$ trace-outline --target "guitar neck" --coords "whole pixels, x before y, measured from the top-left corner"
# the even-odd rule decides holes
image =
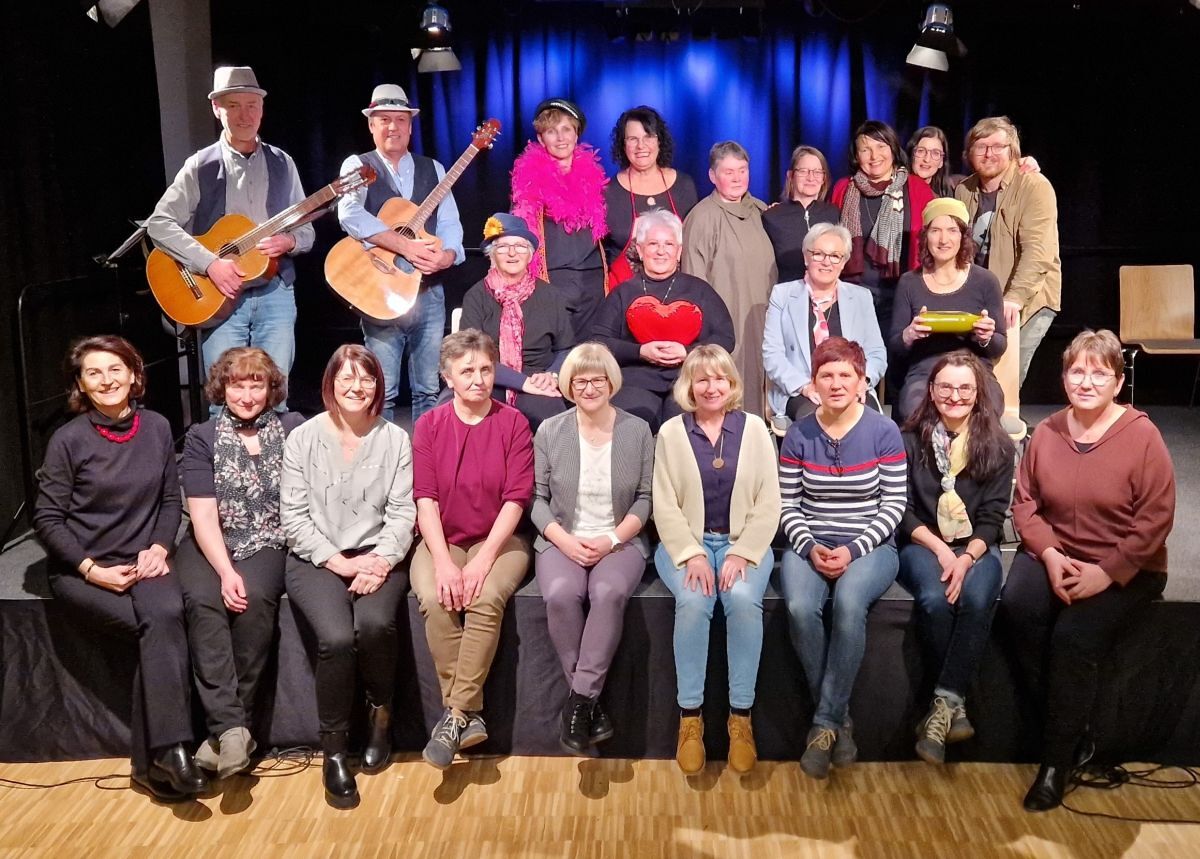
[[[423,228],[425,223],[448,193],[453,185],[469,165],[479,151],[472,143],[463,153],[447,172],[445,176],[421,204],[416,212],[407,223],[395,226],[394,230],[408,229],[415,233]]]
[[[287,231],[295,227],[297,223],[308,215],[324,207],[338,196],[333,182],[300,202],[289,207],[242,236],[222,249],[223,253],[227,249],[229,253],[241,255],[253,248],[261,239]]]

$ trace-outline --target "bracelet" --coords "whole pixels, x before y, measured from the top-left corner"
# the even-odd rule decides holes
[[[96,561],[89,559],[89,564],[85,570],[83,570],[83,574],[86,582],[90,582],[90,575],[96,565]]]

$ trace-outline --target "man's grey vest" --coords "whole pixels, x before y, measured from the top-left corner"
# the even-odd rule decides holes
[[[220,141],[198,152],[199,162],[197,176],[200,193],[200,198],[188,230],[194,235],[205,233],[225,214],[226,198],[226,176]],[[290,206],[291,177],[286,158],[281,150],[268,144],[261,143],[262,150],[267,160],[268,179],[267,214],[272,217]],[[279,276],[289,285],[294,284],[295,272],[293,260],[285,254],[277,259]]]
[[[371,215],[377,215],[385,202],[393,197],[400,196],[399,189],[393,186],[390,171],[377,151],[360,154],[361,160],[375,169],[378,175],[377,180],[368,187],[364,207]],[[433,159],[414,153],[410,153],[414,162],[413,190],[410,199],[413,203],[419,206],[439,183]],[[427,222],[426,231],[431,233],[435,231],[440,203]]]

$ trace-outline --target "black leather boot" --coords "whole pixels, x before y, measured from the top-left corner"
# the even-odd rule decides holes
[[[151,762],[147,776],[148,785],[167,785],[176,793],[190,796],[206,792],[209,788],[208,779],[196,765],[182,742],[160,750]]]
[[[614,728],[609,716],[602,710],[598,698],[593,702],[591,716],[590,741],[595,744],[609,740],[614,734]]]
[[[560,743],[565,750],[576,755],[585,755],[590,747],[591,716],[593,701],[585,696],[572,692],[565,703],[561,716]]]
[[[1069,767],[1042,764],[1023,801],[1023,806],[1027,811],[1036,812],[1051,810],[1061,805],[1068,777],[1071,771]]]
[[[353,774],[348,766],[348,732],[324,732],[320,735],[324,757],[322,770],[326,801],[332,807],[346,809],[355,807],[360,800]]]
[[[368,737],[361,759],[363,772],[376,773],[383,769],[389,762],[392,749],[390,731],[390,708],[386,705],[377,706],[368,702]]]

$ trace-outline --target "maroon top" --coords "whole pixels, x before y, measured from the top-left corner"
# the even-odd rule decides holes
[[[527,508],[532,498],[534,482],[532,437],[527,419],[517,410],[493,399],[488,415],[477,425],[467,425],[455,413],[452,401],[436,407],[419,418],[414,427],[413,442],[414,477],[413,500],[428,498],[438,502],[444,535],[447,543],[467,548],[486,539],[504,503],[510,501]]]

